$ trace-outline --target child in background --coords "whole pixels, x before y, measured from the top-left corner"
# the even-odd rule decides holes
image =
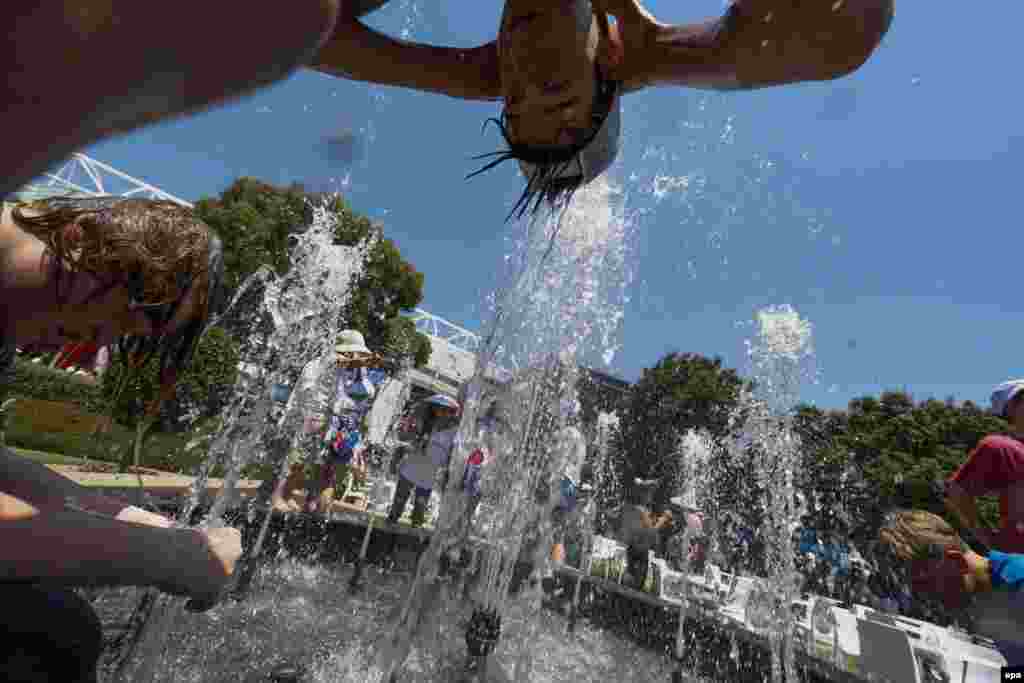
[[[447,467],[458,426],[460,406],[454,399],[438,394],[427,399],[431,412],[431,417],[424,429],[429,434],[425,444],[412,447],[399,469],[399,480],[387,521],[396,524],[404,512],[409,497],[415,490],[415,496],[412,520],[413,527],[422,526],[438,472]]]
[[[998,649],[1010,666],[1024,666],[1024,600],[1020,592],[1024,584],[1024,555],[990,551],[984,555],[972,551],[951,526],[935,514],[918,510],[903,510],[890,514],[879,532],[883,563],[886,555],[890,555],[909,566],[911,591],[938,599],[950,610],[964,610],[973,617],[979,633],[994,640]]]

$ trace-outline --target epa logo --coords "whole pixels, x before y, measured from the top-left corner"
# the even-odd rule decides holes
[[[1024,682],[1024,666],[1014,666],[1010,667],[1001,667],[1001,681],[1020,681]]]

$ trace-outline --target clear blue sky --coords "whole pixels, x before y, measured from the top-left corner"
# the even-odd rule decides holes
[[[636,276],[621,332],[623,348],[608,370],[631,380],[672,349],[722,356],[728,365],[744,369],[745,324],[761,306],[790,303],[813,324],[821,384],[805,387],[804,398],[826,407],[843,407],[850,398],[888,388],[907,388],[918,398],[933,396],[985,401],[992,384],[1024,374],[1019,339],[1024,302],[1016,275],[1024,246],[1017,206],[1024,149],[1021,79],[1014,55],[1024,7],[1010,2],[991,7],[898,0],[896,19],[884,45],[860,72],[844,80],[747,93],[720,94],[668,88],[631,95],[624,100],[624,149],[611,174],[627,191],[630,210],[645,210],[633,260]],[[302,71],[280,85],[228,107],[103,143],[85,153],[188,199],[215,195],[239,175],[251,175],[273,183],[302,182],[312,189],[342,189],[356,208],[385,222],[387,233],[426,277],[425,309],[474,329],[506,248],[504,218],[522,183],[511,164],[466,183],[462,176],[477,167],[467,157],[498,148],[494,129],[481,136],[481,122],[498,111],[497,104],[460,102],[443,97],[347,82]],[[419,40],[466,47],[493,38],[501,9],[499,0],[396,0],[372,19],[378,27]],[[653,0],[647,6],[663,21],[680,22],[720,14],[722,2]],[[330,158],[324,140],[347,131],[358,133],[365,155],[349,168]],[[689,177],[689,186],[656,199],[652,190],[656,176]]]

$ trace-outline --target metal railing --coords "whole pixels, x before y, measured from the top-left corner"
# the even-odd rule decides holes
[[[151,184],[127,174],[111,166],[80,153],[76,153],[55,172],[48,172],[14,194],[17,199],[42,199],[55,196],[105,196],[138,197],[171,201],[182,206],[192,208],[192,204]]]

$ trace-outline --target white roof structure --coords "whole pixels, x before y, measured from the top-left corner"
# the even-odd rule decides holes
[[[477,355],[482,345],[481,336],[424,310],[418,308],[406,316],[415,323],[417,330],[429,337],[432,348],[431,356],[426,368],[411,371],[413,384],[441,393],[456,395],[460,386],[472,377],[476,369]],[[494,375],[496,380],[507,373],[501,369],[497,369]]]
[[[142,180],[129,175],[111,166],[80,153],[76,153],[55,172],[48,172],[14,194],[12,198],[21,201],[26,201],[61,196],[87,197],[92,196],[107,196],[138,197],[171,201],[183,206],[192,207],[191,203]]]

